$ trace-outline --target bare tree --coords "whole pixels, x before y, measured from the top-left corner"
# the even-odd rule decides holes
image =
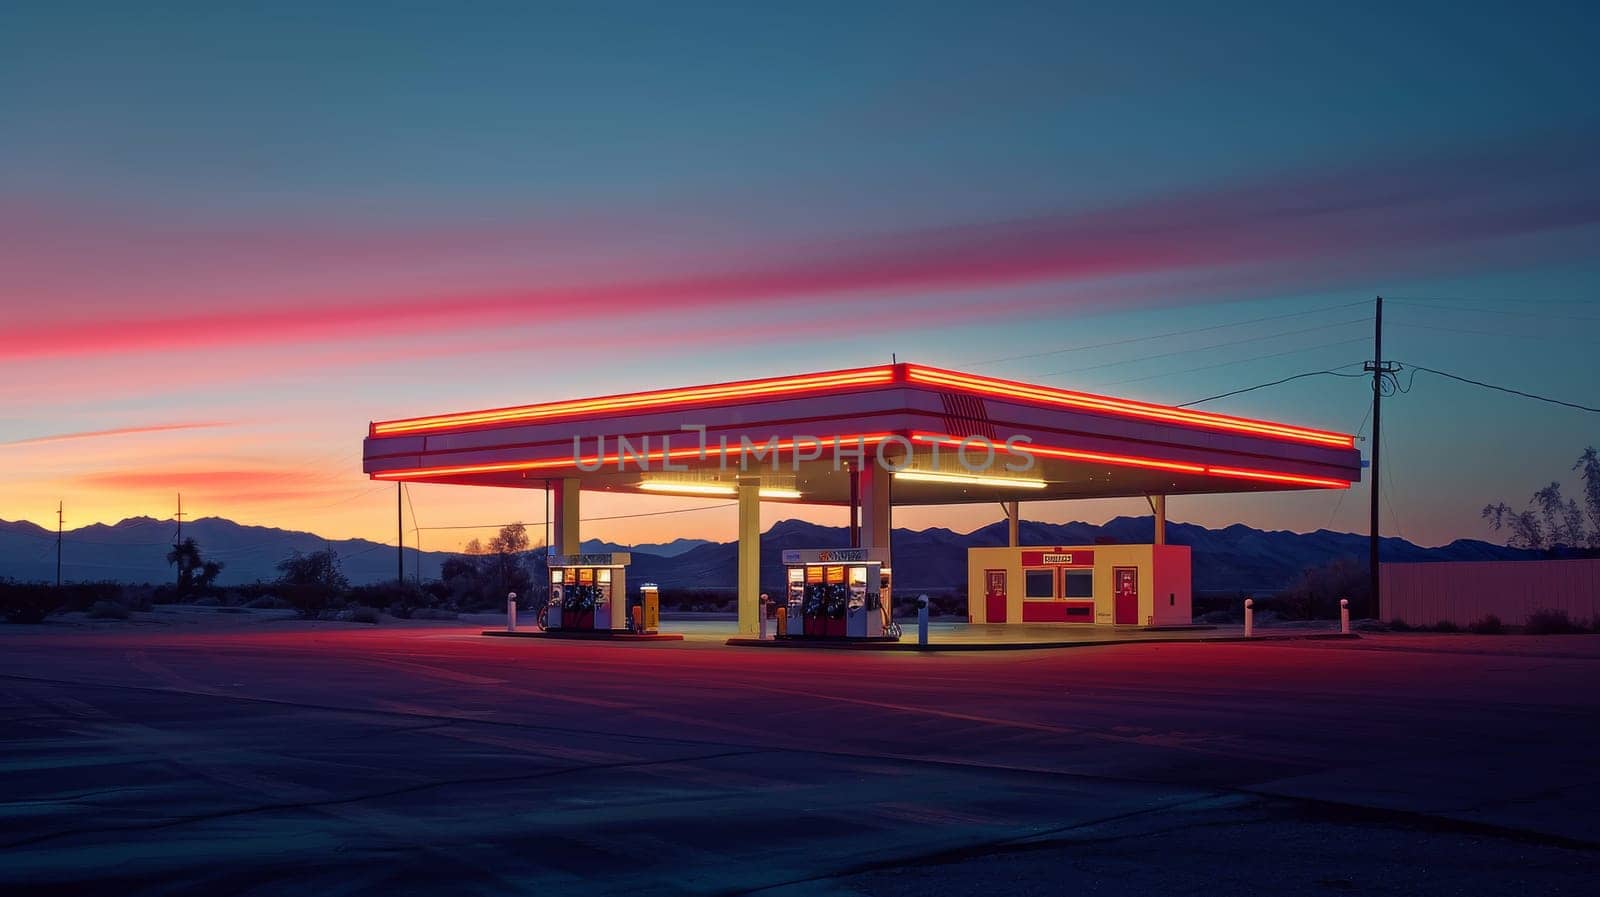
[[[1589,526],[1588,545],[1592,548],[1600,548],[1600,455],[1593,446],[1587,448],[1574,465],[1572,469],[1581,471],[1580,477],[1584,487],[1584,496]]]
[[[1543,550],[1545,546],[1544,532],[1538,517],[1531,511],[1517,511],[1504,502],[1486,505],[1480,513],[1494,531],[1508,530],[1507,543],[1511,547],[1535,550]]]
[[[530,544],[524,524],[515,523],[503,527],[489,542],[486,560],[490,568],[491,578],[498,586],[500,592],[513,591],[525,593],[529,584],[528,570],[523,565],[522,556],[528,549]]]
[[[1535,492],[1529,501],[1527,509],[1519,511],[1504,502],[1486,505],[1480,514],[1496,532],[1508,531],[1507,544],[1513,547],[1540,550],[1600,548],[1600,458],[1594,447],[1588,447],[1571,469],[1579,470],[1584,488],[1584,503],[1563,496],[1561,483],[1555,481]]]

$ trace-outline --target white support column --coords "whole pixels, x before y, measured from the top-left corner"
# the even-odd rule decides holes
[[[863,464],[860,474],[861,506],[862,517],[861,530],[861,547],[881,549],[886,553],[885,566],[891,566],[887,557],[890,546],[891,518],[890,514],[892,473],[875,463]]]
[[[1149,496],[1154,521],[1154,545],[1166,545],[1166,494]]]
[[[1014,500],[1003,503],[1006,510],[1008,525],[1008,547],[1019,547],[1019,501]]]
[[[738,560],[737,599],[739,635],[753,638],[758,632],[760,608],[760,540],[761,534],[759,476],[742,477],[737,478],[738,506]]]
[[[565,478],[560,480],[553,492],[554,548],[558,554],[577,554],[581,552],[580,517],[580,481],[576,478]]]

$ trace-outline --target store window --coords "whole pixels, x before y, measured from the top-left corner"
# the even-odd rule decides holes
[[[1064,572],[1065,598],[1092,598],[1094,595],[1092,570],[1069,570]]]
[[[1031,599],[1052,599],[1056,597],[1054,578],[1054,571],[1049,569],[1024,570],[1025,597]]]

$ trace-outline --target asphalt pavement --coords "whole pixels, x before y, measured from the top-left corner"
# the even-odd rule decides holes
[[[250,618],[178,626],[143,615],[131,623],[0,628],[0,894],[828,894],[1439,893],[1590,893],[1599,867],[1600,637],[1372,635],[1360,640],[1135,644],[1056,651],[926,654],[739,650],[706,639],[626,645],[481,638],[481,623],[368,626]]]

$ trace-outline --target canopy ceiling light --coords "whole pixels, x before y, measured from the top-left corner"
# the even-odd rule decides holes
[[[638,488],[645,491],[673,494],[731,496],[737,495],[737,486],[731,483],[661,480],[645,480],[638,483]],[[759,497],[777,499],[798,499],[803,495],[800,491],[790,488],[761,486],[758,491]]]
[[[1044,480],[938,471],[906,469],[894,473],[895,479],[923,482],[1025,489],[1043,489],[1047,485]]]

